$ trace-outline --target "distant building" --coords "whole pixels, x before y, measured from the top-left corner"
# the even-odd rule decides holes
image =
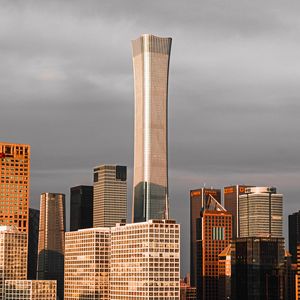
[[[56,300],[56,280],[5,280],[5,300]]]
[[[232,275],[231,268],[232,260],[231,262],[232,254],[232,248],[233,246],[229,244],[218,256],[219,256],[218,265],[218,299],[232,299]]]
[[[39,225],[39,217],[40,213],[39,210],[30,208],[29,211],[29,223],[28,244],[28,256],[27,265],[28,263],[27,272],[27,279],[31,280],[36,279],[37,269],[38,247]]]
[[[221,202],[221,189],[198,188],[200,189],[195,189],[190,191],[190,274],[191,286],[194,287],[197,285],[197,267],[199,271],[201,266],[201,261],[197,262],[197,245],[200,245],[201,249],[202,231],[202,221],[201,214],[202,210],[209,198],[209,196],[213,196],[220,204]]]
[[[111,300],[120,300],[129,299],[140,300],[145,299],[162,300],[166,299],[171,300],[180,300],[180,225],[172,220],[150,220],[145,222],[129,224],[125,225],[119,224],[115,227],[111,228],[111,271],[110,282]]]
[[[276,194],[276,188],[272,187],[253,187],[245,189],[245,194],[239,196],[240,218],[240,237],[283,237],[283,194]]]
[[[296,299],[296,284],[297,264],[292,264],[292,258],[291,254],[287,251],[285,251],[284,264],[284,299],[287,300],[292,300]]]
[[[208,200],[203,207],[202,218],[202,238],[197,253],[197,260],[200,267],[197,271],[197,299],[201,299],[218,300],[218,292],[219,270],[218,266],[219,258],[219,254],[229,245],[232,238],[232,215],[223,208],[213,196],[209,196]]]
[[[56,193],[41,193],[40,210],[39,239],[38,244],[38,257],[37,278],[41,280],[57,280],[57,290],[58,300],[63,299],[64,269],[64,246],[65,238],[64,240],[65,228],[65,195]]]
[[[190,284],[184,281],[181,281],[180,284],[180,300],[196,300],[196,289],[195,287],[191,287]]]
[[[64,298],[66,300],[86,299],[93,300],[110,300],[110,267],[111,247],[110,228],[94,228],[92,229],[85,229],[74,232],[67,232],[65,236],[65,275]]]
[[[289,237],[289,251],[292,256],[292,261],[293,263],[297,263],[297,244],[300,243],[300,211],[299,211],[289,215],[288,220],[288,225],[289,233],[288,231]]]
[[[235,299],[252,300],[258,299],[271,300],[282,300],[284,296],[284,291],[283,287],[284,283],[284,238],[276,238],[248,237],[246,238],[238,238],[235,242],[235,251],[233,259],[233,277],[235,289]]]
[[[27,276],[27,233],[18,231],[18,229],[14,226],[0,226],[0,300],[4,300],[5,285],[4,287],[5,280],[25,280]]]
[[[239,196],[245,194],[245,189],[253,186],[243,185],[234,185],[232,186],[228,186],[224,187],[224,206],[226,210],[232,214],[233,226],[233,239],[239,237],[240,233],[240,222],[239,218],[240,214],[239,200]]]
[[[29,202],[30,172],[30,145],[24,144],[17,144],[2,142],[0,142],[0,201],[1,205],[0,210],[0,225],[15,226],[22,232],[28,232]]]
[[[93,207],[93,227],[113,227],[118,223],[126,221],[127,217],[127,166],[109,165],[101,165],[101,166],[94,168],[94,184]]]
[[[300,244],[298,244],[297,247],[297,267],[296,284],[296,294],[297,300],[300,300]]]
[[[70,192],[70,231],[76,231],[80,229],[91,228],[93,227],[93,186],[89,186],[79,185],[81,186],[71,187]]]
[[[133,187],[133,211],[132,216],[133,222],[142,222],[154,219],[168,219],[169,212],[168,195],[168,96],[168,83],[170,56],[172,39],[159,37],[147,33],[132,41],[134,78],[135,110],[134,141],[134,164]]]

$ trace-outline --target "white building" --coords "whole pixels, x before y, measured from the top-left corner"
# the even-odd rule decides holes
[[[180,300],[180,225],[172,220],[150,220],[146,222],[129,224],[125,225],[119,224],[115,227],[111,229],[111,276],[110,280],[111,300],[148,299],[159,299]]]
[[[64,300],[87,299],[94,300],[98,299],[105,300],[110,300],[109,284],[110,264],[110,228],[93,228],[70,232],[65,233],[65,274],[64,278],[65,282],[64,291]]]

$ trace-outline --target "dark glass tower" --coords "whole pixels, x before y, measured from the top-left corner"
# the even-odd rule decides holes
[[[29,224],[28,245],[28,260],[27,275],[28,279],[32,280],[36,280],[37,269],[38,247],[39,225],[40,210],[30,208],[29,211]]]
[[[70,205],[71,203],[70,212],[70,231],[76,231],[80,229],[89,228],[93,228],[93,186],[88,186],[80,185],[82,186],[71,187],[70,192]]]
[[[288,220],[289,232],[289,251],[292,256],[292,261],[293,263],[297,263],[297,244],[299,244],[300,242],[300,211],[298,211],[289,216]]]
[[[168,84],[169,66],[171,46],[172,39],[153,36],[154,35],[145,34],[132,42],[133,54],[134,83],[135,99],[134,154],[133,202],[133,222],[141,222],[153,219],[169,219],[168,191],[168,128],[167,124],[168,118]]]
[[[38,256],[37,279],[44,280],[57,280],[57,292],[58,300],[63,299],[64,292],[63,288],[64,284],[64,251],[65,247],[64,243],[65,225],[65,194],[49,193],[44,193],[41,195],[40,210],[39,237],[38,246]]]

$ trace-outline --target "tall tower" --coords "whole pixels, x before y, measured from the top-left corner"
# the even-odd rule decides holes
[[[289,250],[292,256],[292,261],[293,263],[297,263],[297,246],[300,242],[300,211],[299,211],[289,215],[288,220],[288,225],[289,233],[288,231],[289,237]]]
[[[13,225],[23,232],[28,232],[28,218],[29,196],[30,168],[30,145],[22,144],[17,144],[2,142],[0,142],[0,225]]]
[[[101,166],[94,168],[94,184],[93,207],[93,227],[113,227],[118,223],[126,221],[127,215],[127,166],[109,165],[101,165]]]
[[[38,251],[37,279],[48,280],[57,280],[57,292],[59,300],[63,299],[64,269],[64,247],[65,238],[64,240],[65,228],[65,194],[49,193],[41,193],[40,210],[40,219],[39,230]]]
[[[133,193],[133,222],[141,222],[153,219],[168,219],[169,215],[168,194],[168,129],[168,84],[169,64],[172,38],[162,38],[147,34],[145,34],[132,42],[133,52],[134,83],[135,97],[134,166]]]
[[[272,187],[253,187],[245,189],[245,194],[239,197],[239,204],[240,210],[239,214],[240,224],[240,237],[272,237],[279,238],[283,236],[283,194],[276,194],[276,188]]]

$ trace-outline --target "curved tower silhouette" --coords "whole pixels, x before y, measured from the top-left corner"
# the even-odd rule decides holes
[[[153,219],[168,219],[169,215],[168,194],[168,88],[168,81],[170,54],[172,38],[162,38],[146,34],[133,41],[132,41],[133,53],[134,84],[135,96],[134,166],[133,193],[133,211],[132,215],[133,222],[141,222]]]

